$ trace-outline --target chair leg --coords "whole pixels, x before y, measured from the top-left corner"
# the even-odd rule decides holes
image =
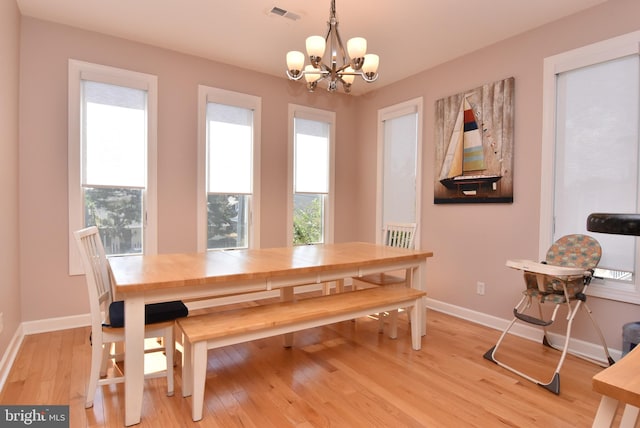
[[[95,395],[98,384],[98,379],[100,375],[100,371],[102,364],[104,354],[103,349],[105,346],[101,340],[102,332],[98,334],[93,334],[92,336],[91,365],[89,379],[87,384],[85,404],[85,408],[89,408],[93,407]]]
[[[102,377],[106,376],[107,366],[107,364],[111,356],[111,347],[114,345],[111,343],[102,343],[102,350],[100,368],[100,377]]]

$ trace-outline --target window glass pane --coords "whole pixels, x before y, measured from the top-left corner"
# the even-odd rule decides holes
[[[383,225],[390,222],[415,223],[416,203],[416,164],[417,142],[417,115],[413,113],[384,121],[383,189]]]
[[[294,166],[295,173],[294,180],[295,192],[314,193],[328,193],[329,189],[329,123],[296,118],[294,126],[295,127]]]
[[[638,176],[638,78],[639,74],[638,57],[632,56],[559,74],[557,81],[557,114],[555,199],[554,203],[555,219],[554,240],[564,235],[572,233],[586,233],[586,220],[589,214],[597,212],[635,213],[637,208]],[[599,268],[634,272],[635,238],[626,236],[598,234],[597,238],[603,247],[603,256]]]
[[[145,167],[146,127],[146,91],[91,81],[82,81],[83,105],[83,127],[84,153],[83,184],[111,186],[144,187],[146,174]]]
[[[208,149],[207,169],[208,175],[208,191],[214,193],[252,193],[252,152],[253,130],[253,111],[248,109],[213,103],[207,103],[207,127]]]
[[[142,213],[143,209],[143,191],[139,189],[105,188],[84,188],[85,208],[85,227],[94,226],[98,227],[105,249],[106,254],[110,255],[125,254],[135,254],[142,253],[143,231]]]
[[[248,248],[249,216],[249,196],[240,194],[209,194],[207,198],[207,249]]]
[[[324,200],[325,196],[321,194],[294,194],[294,237],[293,244],[298,245],[324,243]]]

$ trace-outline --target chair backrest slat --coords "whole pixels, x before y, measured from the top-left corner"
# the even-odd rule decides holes
[[[108,270],[108,263],[100,236],[97,227],[93,226],[74,232],[74,236],[80,253],[88,288],[91,311],[92,323],[98,323],[108,322],[108,308],[113,299],[111,285]],[[103,319],[103,313],[107,319]]]
[[[388,246],[400,248],[414,249],[416,225],[415,223],[387,223],[383,230],[383,244]]]

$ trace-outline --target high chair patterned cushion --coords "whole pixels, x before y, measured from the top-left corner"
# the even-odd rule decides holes
[[[587,270],[594,269],[600,261],[602,250],[598,242],[589,236],[580,234],[574,234],[561,237],[550,247],[546,255],[545,262],[550,265],[569,267],[579,267]],[[540,291],[538,287],[537,276],[531,273],[525,273],[526,289],[524,293],[530,296],[539,298],[541,302],[563,303],[576,297],[576,294],[581,292],[584,286],[584,276],[570,277],[564,280],[546,275],[544,284],[545,292]],[[565,295],[563,283],[566,287],[567,295]]]

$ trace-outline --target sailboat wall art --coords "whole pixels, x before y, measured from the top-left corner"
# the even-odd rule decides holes
[[[512,77],[436,101],[435,108],[435,129],[436,161],[434,191],[434,203],[439,204],[462,203],[513,203],[513,157],[514,87],[515,79]]]

